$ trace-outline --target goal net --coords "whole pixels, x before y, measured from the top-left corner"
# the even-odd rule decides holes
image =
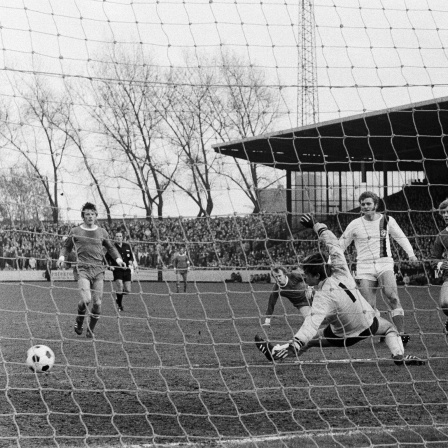
[[[130,447],[165,446],[318,447],[446,446],[448,440],[446,319],[440,303],[447,286],[431,251],[438,235],[446,226],[438,207],[448,196],[448,85],[448,6],[444,0],[404,0],[228,1],[72,0],[39,2],[3,0],[0,6],[0,385],[0,447]],[[411,337],[404,351],[427,362],[424,366],[396,366],[385,343],[377,335],[350,347],[312,348],[302,355],[271,363],[255,346],[255,334],[274,344],[290,341],[304,322],[300,305],[273,291],[272,265],[283,266],[289,276],[308,254],[325,250],[314,233],[300,225],[301,214],[311,212],[339,237],[351,221],[360,216],[359,196],[369,190],[380,197],[379,211],[397,221],[419,261],[410,261],[399,240],[390,239],[398,296],[404,312],[404,332]],[[121,255],[132,262],[120,284],[113,269],[106,268],[101,306],[89,304],[82,331],[74,332],[80,301],[89,295],[72,273],[80,253],[79,239],[61,266],[57,263],[73,229],[83,223],[82,208],[86,202],[96,204],[99,225],[121,249],[121,237],[129,246]],[[57,361],[47,373],[33,373],[26,364],[27,350],[36,344],[51,347]],[[389,291],[379,288],[376,301],[380,315],[391,322]],[[85,337],[90,312],[99,317],[93,338]],[[350,271],[356,272],[356,252],[352,244],[345,253]],[[101,284],[87,281],[96,300],[101,296]],[[447,249],[436,257],[439,263],[448,256]]]

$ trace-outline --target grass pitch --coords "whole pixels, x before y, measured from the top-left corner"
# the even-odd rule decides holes
[[[267,332],[260,326],[272,285],[189,283],[189,293],[172,293],[176,286],[163,283],[133,283],[133,294],[124,299],[124,313],[118,313],[114,305],[110,283],[106,284],[102,315],[93,341],[74,333],[73,327],[78,297],[75,282],[60,282],[50,287],[49,283],[0,284],[0,447],[95,447],[176,445],[181,446],[303,447],[448,446],[448,343],[442,331],[444,318],[438,309],[439,287],[412,287],[399,290],[406,316],[406,330],[412,336],[406,352],[429,360],[424,367],[398,367],[393,364],[386,346],[376,338],[345,349],[312,349],[298,360],[274,364],[269,363],[254,345],[254,335],[258,333],[274,342],[288,340],[299,328],[302,319],[287,300],[279,300],[271,327]],[[32,374],[25,364],[26,350],[35,343],[49,345],[56,354],[56,364],[49,374]]]

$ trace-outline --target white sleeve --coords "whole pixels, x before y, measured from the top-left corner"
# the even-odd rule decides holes
[[[295,335],[295,337],[305,344],[309,342],[317,333],[320,326],[328,314],[331,314],[332,308],[332,301],[328,293],[321,291],[317,291],[315,294],[310,312],[305,319],[301,327]]]
[[[330,259],[329,261],[336,276],[341,276],[339,275],[347,276],[351,278],[351,275],[345,258],[344,251],[339,242],[339,241],[332,231],[329,230],[326,225],[318,223],[314,225],[314,231],[318,234],[319,240],[324,242],[327,249],[330,255]]]
[[[339,239],[339,244],[344,252],[347,248],[353,241],[353,224],[352,226],[353,221],[348,224],[348,225],[342,235]]]
[[[413,248],[408,239],[396,221],[393,217],[389,217],[389,223],[388,221],[389,229],[389,233],[405,251],[409,257],[414,257],[415,255]]]

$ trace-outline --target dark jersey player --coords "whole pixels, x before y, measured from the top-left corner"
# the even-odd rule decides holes
[[[448,259],[445,257],[448,257],[448,198],[439,205],[439,212],[443,219],[446,226],[438,235],[432,247],[431,254],[431,267],[436,270],[443,279],[443,282],[440,293],[440,302],[443,313],[448,317]],[[448,319],[445,324],[445,333],[448,337]]]
[[[60,268],[69,254],[73,251],[77,257],[74,266],[75,281],[77,281],[81,299],[78,304],[78,310],[75,327],[75,332],[80,336],[83,331],[83,324],[86,312],[91,301],[93,302],[89,321],[86,336],[92,338],[95,327],[101,313],[101,303],[103,294],[105,269],[103,247],[119,266],[126,267],[118,252],[110,240],[106,230],[96,225],[97,211],[94,204],[87,202],[82,208],[81,215],[83,219],[83,224],[71,230],[62,248],[58,262]]]
[[[123,296],[131,293],[132,270],[138,266],[133,253],[131,246],[127,243],[123,241],[123,233],[120,231],[115,234],[115,241],[114,245],[126,266],[124,268],[119,266],[113,258],[108,254],[105,256],[109,265],[109,269],[113,272],[113,277],[115,286],[116,300],[117,307],[120,312],[124,310],[122,300],[123,302]]]
[[[184,287],[184,292],[188,291],[187,290],[187,280],[188,272],[190,268],[190,261],[186,252],[186,248],[183,246],[181,246],[178,252],[175,253],[173,257],[173,263],[174,271],[176,275],[176,291],[179,293],[180,286],[179,275],[181,276]]]
[[[279,266],[275,266],[271,269],[271,273],[276,283],[269,297],[265,321],[263,325],[269,327],[271,323],[271,316],[273,315],[275,306],[279,297],[283,297],[289,300],[295,308],[297,308],[302,316],[305,317],[308,315],[311,305],[312,291],[305,283],[301,273],[295,272],[287,273],[286,268]]]

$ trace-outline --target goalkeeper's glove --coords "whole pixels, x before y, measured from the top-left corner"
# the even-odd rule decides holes
[[[299,350],[306,344],[301,341],[298,338],[294,337],[293,340],[289,341],[287,345],[276,347],[274,347],[272,355],[275,360],[286,359],[284,358],[294,355],[298,355]]]
[[[266,317],[265,320],[265,322],[261,325],[264,327],[270,327],[271,325],[271,318]]]
[[[301,217],[300,222],[304,227],[312,229],[315,223],[312,215],[308,213],[309,214],[305,214]]]

